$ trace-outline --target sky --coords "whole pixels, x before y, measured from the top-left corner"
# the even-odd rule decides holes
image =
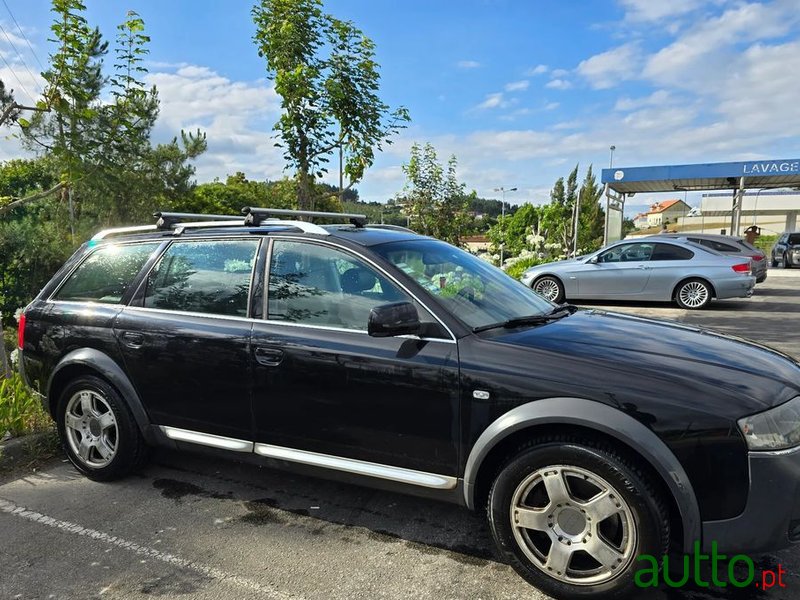
[[[519,188],[505,197],[514,204],[546,202],[553,183],[579,163],[581,177],[590,164],[597,171],[612,162],[617,167],[798,157],[800,152],[800,0],[575,0],[326,0],[324,9],[338,18],[351,20],[375,42],[382,77],[381,96],[391,106],[407,106],[413,121],[378,158],[357,188],[363,200],[386,201],[403,191],[403,167],[413,143],[433,143],[443,162],[453,153],[458,158],[458,178],[484,198],[501,198],[495,188]],[[272,128],[280,113],[280,103],[252,41],[251,2],[240,0],[86,0],[88,20],[112,40],[128,9],[141,14],[151,39],[147,80],[159,88],[161,111],[154,137],[163,142],[185,130],[203,129],[208,135],[208,151],[196,161],[198,182],[210,181],[242,170],[251,179],[276,179],[288,173]],[[52,13],[46,0],[2,0],[0,7],[0,76],[23,102],[41,92],[40,64],[47,64]],[[669,196],[646,195],[629,198],[625,213],[632,214]],[[22,155],[16,139],[0,139],[0,160]],[[689,194],[688,202],[695,206],[699,199]]]

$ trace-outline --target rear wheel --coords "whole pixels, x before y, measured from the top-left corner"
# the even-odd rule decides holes
[[[532,288],[536,293],[548,300],[557,304],[563,303],[565,297],[564,289],[562,284],[557,278],[550,276],[544,276],[534,281]]]
[[[58,405],[57,425],[63,449],[76,469],[91,479],[105,481],[121,478],[143,464],[146,457],[146,446],[137,425],[124,401],[115,389],[104,380],[93,376],[82,376],[72,381],[61,394]]]
[[[682,308],[692,310],[705,308],[711,302],[713,295],[712,289],[705,281],[698,279],[690,279],[679,284],[675,292],[675,302]]]
[[[791,266],[788,259],[788,255],[784,252],[783,255],[782,262],[782,266],[785,270],[786,269],[790,268]]]
[[[659,559],[666,554],[669,541],[669,516],[660,495],[640,470],[612,449],[588,441],[545,439],[536,442],[508,462],[496,479],[490,493],[488,515],[493,536],[501,558],[507,561],[530,583],[556,598],[620,598],[635,591],[636,557],[646,553]]]

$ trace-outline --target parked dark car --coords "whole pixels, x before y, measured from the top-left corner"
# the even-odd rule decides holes
[[[765,253],[751,244],[741,237],[715,234],[678,233],[676,234],[658,234],[657,238],[669,237],[675,239],[684,239],[712,249],[721,254],[737,257],[748,257],[751,261],[752,274],[756,277],[756,283],[763,283],[767,277],[767,262]]]
[[[246,222],[163,214],[159,225],[102,232],[80,248],[25,310],[20,323],[21,362],[26,380],[41,391],[71,463],[87,477],[100,481],[120,478],[143,465],[150,445],[208,449],[275,466],[425,496],[486,511],[499,556],[531,583],[557,598],[615,597],[635,590],[636,556],[690,550],[695,540],[724,552],[771,550],[800,541],[800,364],[788,356],[745,340],[683,325],[551,303],[491,265],[451,245],[404,230],[368,226],[355,214],[351,224],[319,226],[309,222],[265,220],[270,211],[250,209]]]
[[[771,250],[771,262],[773,267],[781,266],[784,268],[789,268],[793,266],[800,266],[800,232],[791,233],[787,232],[781,235]]]

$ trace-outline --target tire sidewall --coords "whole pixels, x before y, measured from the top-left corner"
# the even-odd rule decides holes
[[[500,558],[508,563],[532,585],[557,598],[622,598],[637,590],[634,579],[639,563],[637,557],[643,554],[655,556],[659,561],[667,549],[668,525],[663,522],[663,509],[654,495],[646,492],[650,488],[634,470],[630,469],[614,455],[592,447],[573,443],[549,443],[527,450],[509,462],[496,479],[489,496],[488,515],[490,526]],[[514,492],[523,479],[535,470],[554,465],[578,466],[595,473],[611,485],[624,499],[631,510],[637,534],[636,546],[633,550],[633,558],[624,571],[613,579],[597,585],[583,586],[564,583],[550,577],[531,563],[515,540],[509,512]]]
[[[76,378],[65,387],[58,400],[56,420],[57,428],[62,447],[69,460],[77,470],[91,479],[103,481],[119,478],[127,474],[136,462],[140,449],[138,445],[142,443],[140,433],[124,401],[115,388],[102,379],[89,375]],[[65,423],[65,414],[68,402],[73,395],[81,390],[89,390],[101,395],[113,413],[117,424],[117,447],[115,456],[109,463],[101,467],[93,467],[85,464],[73,451],[67,439]]]

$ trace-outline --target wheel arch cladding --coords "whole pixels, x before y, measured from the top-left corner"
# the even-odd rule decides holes
[[[92,375],[102,378],[116,388],[130,410],[142,434],[148,440],[150,436],[150,420],[138,395],[129,379],[119,364],[102,351],[91,348],[80,348],[72,351],[63,357],[53,370],[47,383],[46,394],[51,415],[55,417],[56,405],[60,393],[69,382],[77,377],[84,375]]]
[[[534,429],[545,431],[561,426],[578,428],[582,431],[594,432],[623,444],[639,455],[658,476],[671,498],[679,513],[683,545],[689,551],[694,540],[701,540],[701,518],[695,493],[687,474],[677,458],[660,438],[644,425],[632,417],[610,406],[581,398],[559,397],[534,401],[517,407],[498,418],[484,430],[469,453],[464,474],[464,500],[467,507],[474,510],[479,489],[477,485],[482,467],[498,445],[510,436]]]

